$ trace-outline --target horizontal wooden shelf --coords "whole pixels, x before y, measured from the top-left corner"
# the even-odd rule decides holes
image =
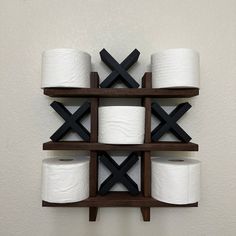
[[[105,151],[114,150],[127,151],[131,150],[136,151],[198,151],[198,145],[194,143],[188,142],[190,143],[174,142],[159,142],[155,143],[139,144],[135,145],[125,144],[121,145],[115,144],[107,144],[78,141],[63,141],[55,142],[51,141],[43,144],[43,150],[79,150],[100,151]]]
[[[45,88],[44,90],[44,94],[51,97],[105,97],[103,98],[110,97],[125,97],[129,98],[140,97],[146,97],[167,98],[182,98],[186,97],[186,98],[195,96],[199,95],[199,89],[197,88],[183,89],[159,89],[137,88]]]
[[[197,207],[199,203],[195,203],[180,205],[164,203],[154,199],[151,197],[144,197],[141,193],[137,196],[133,196],[126,192],[110,192],[110,193],[104,196],[99,195],[95,197],[90,197],[87,199],[79,202],[71,203],[51,203],[43,201],[42,204],[43,207]]]

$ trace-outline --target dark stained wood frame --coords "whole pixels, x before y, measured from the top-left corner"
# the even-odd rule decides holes
[[[145,151],[141,154],[143,154],[141,158],[141,190],[144,197],[151,197],[151,151],[149,150],[150,151]],[[146,97],[142,99],[142,104],[145,108],[145,132],[144,143],[146,144],[150,144],[151,142],[151,99],[150,97]],[[145,88],[152,88],[152,86],[151,73],[144,75],[142,79],[142,87]],[[143,218],[144,221],[150,221],[150,208],[148,207],[141,207],[141,211]]]
[[[50,141],[43,144],[43,150],[79,150],[100,151],[118,151],[116,150],[125,151],[198,151],[198,145],[194,143],[188,142],[190,143],[174,142],[164,142],[148,143],[133,145],[122,145],[110,144],[94,143],[79,141],[64,141],[54,142]]]
[[[89,185],[90,197],[87,199],[79,202],[62,204],[56,203],[42,202],[42,206],[47,207],[89,207],[89,221],[96,221],[97,213],[99,207],[140,207],[144,221],[150,221],[150,207],[197,207],[198,203],[187,204],[183,205],[170,204],[158,201],[151,197],[151,151],[198,151],[198,145],[194,143],[172,142],[160,142],[152,143],[151,138],[151,98],[186,98],[195,96],[199,94],[199,89],[152,89],[151,72],[145,73],[142,79],[142,88],[138,89],[134,88],[121,89],[111,88],[99,88],[99,77],[97,72],[91,72],[91,88],[83,88],[79,89],[69,88],[50,88],[44,89],[44,94],[53,97],[91,97],[91,133],[90,142],[78,141],[70,141],[48,142],[43,144],[43,150],[86,150],[90,151],[90,187]],[[144,144],[132,145],[124,145],[106,144],[98,143],[98,109],[100,97],[138,97],[142,98],[142,105],[146,108],[145,119],[145,137]],[[141,157],[141,191],[137,196],[133,196],[126,192],[111,192],[104,196],[98,195],[98,152],[103,151],[112,151],[110,150],[131,151],[137,151]]]
[[[133,196],[126,192],[111,192],[104,196],[98,195],[95,196],[97,197],[89,197],[89,198],[79,202],[69,203],[52,203],[44,201],[42,202],[42,206],[45,207],[92,207],[96,208],[101,207],[142,207],[146,208],[155,207],[197,207],[199,203],[194,203],[182,205],[170,204],[158,201],[159,200],[154,199],[151,197],[144,197],[142,193],[140,191],[140,194],[136,196]]]
[[[104,97],[102,98],[111,97],[125,97],[130,98],[141,97],[146,98],[144,97],[169,98],[187,98],[199,95],[199,88],[177,89],[165,89],[147,88],[149,87],[141,88],[96,88],[93,87],[89,88],[44,88],[44,95],[52,97]],[[151,77],[151,72],[146,72],[144,77]],[[92,72],[90,76],[95,76],[96,72]]]
[[[90,186],[89,189],[90,193],[90,197],[96,197],[98,189],[98,154],[96,151],[92,150],[90,152],[90,169],[89,182]],[[93,143],[97,143],[98,139],[98,114],[99,98],[94,97],[92,98],[91,99],[91,133],[90,142]],[[99,86],[99,77],[97,73],[91,73],[90,84],[91,88],[98,88]],[[97,207],[89,207],[89,221],[96,221],[96,220],[98,209]]]

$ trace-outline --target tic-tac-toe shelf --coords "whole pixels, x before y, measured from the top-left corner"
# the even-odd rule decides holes
[[[198,207],[198,202],[194,203],[181,205],[164,203],[154,199],[151,197],[144,197],[141,193],[137,194],[139,195],[133,196],[126,192],[111,192],[104,196],[98,195],[95,197],[90,197],[87,199],[79,202],[69,203],[52,203],[43,201],[42,204],[43,207]]]
[[[151,143],[132,145],[126,144],[122,145],[114,144],[107,144],[97,143],[78,141],[64,141],[54,142],[50,141],[43,144],[43,150],[79,150],[100,151],[110,151],[114,150],[127,151],[198,151],[198,145],[194,143],[188,142],[190,143],[176,142],[164,142]]]
[[[141,88],[137,88],[137,84],[126,72],[122,81],[129,84],[128,88],[110,88],[110,85],[105,88],[100,88],[119,79],[116,74],[124,70],[124,63],[119,65],[113,61],[116,66],[117,70],[113,71],[104,81],[106,82],[99,83],[99,77],[97,72],[91,72],[90,81],[91,88],[44,88],[44,94],[51,97],[66,97],[70,98],[83,97],[90,98],[90,112],[91,118],[89,138],[84,141],[61,141],[61,137],[52,140],[43,144],[43,150],[86,150],[90,152],[89,194],[90,197],[80,202],[68,203],[53,203],[42,201],[42,207],[89,207],[89,221],[95,221],[99,207],[139,207],[141,211],[144,221],[150,221],[150,207],[197,207],[198,203],[179,205],[166,203],[156,200],[151,197],[151,157],[152,151],[198,151],[198,145],[187,141],[190,139],[183,139],[179,142],[170,142],[160,141],[155,131],[152,134],[151,123],[152,112],[157,110],[154,104],[152,106],[152,98],[189,98],[199,95],[199,88],[173,89],[162,89],[152,88],[152,75],[149,71],[143,75]],[[145,127],[144,144],[104,144],[98,142],[98,111],[100,98],[122,98],[140,98],[143,107],[145,107]],[[103,192],[99,192],[98,183],[98,171],[99,161],[102,153],[108,151],[125,151],[136,152],[140,157],[140,180],[140,190],[138,190],[132,195],[128,192],[109,192],[102,196]],[[170,128],[179,139],[180,127],[175,128],[177,120],[181,117],[180,113],[185,113],[180,108],[185,105],[181,103],[181,107],[177,106],[173,114],[164,114],[161,118],[165,116],[174,119],[170,122],[169,118],[164,121],[169,125],[163,132],[167,132]],[[132,64],[137,60],[139,53],[136,49],[123,61],[128,60]],[[107,52],[103,50],[103,62],[109,56]],[[69,117],[65,117],[67,122],[64,126],[69,125]],[[61,103],[55,102],[53,104],[58,106],[62,107]],[[76,115],[77,126],[80,121]],[[75,118],[72,114],[69,114],[71,118]],[[162,127],[156,128],[159,132]],[[82,132],[77,132],[80,136]],[[56,109],[57,113],[61,110]],[[174,128],[179,129],[173,131]],[[65,112],[69,113],[63,108]]]

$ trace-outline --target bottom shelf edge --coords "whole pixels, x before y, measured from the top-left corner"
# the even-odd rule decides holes
[[[186,204],[172,204],[159,201],[151,197],[144,197],[141,193],[137,194],[139,195],[133,196],[126,192],[111,192],[108,194],[103,196],[99,195],[95,197],[90,197],[82,201],[70,203],[53,203],[45,201],[42,201],[42,206],[45,207],[198,207],[198,202],[194,203]]]

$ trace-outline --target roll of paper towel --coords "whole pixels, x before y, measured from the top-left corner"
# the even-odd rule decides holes
[[[54,49],[43,52],[42,57],[42,81],[41,88],[54,87],[73,87],[77,88],[84,87],[90,87],[91,58],[91,56],[87,53],[80,51],[76,49],[60,49]]]
[[[198,202],[200,198],[200,162],[196,160],[190,159],[185,159],[163,158],[153,158],[152,161],[152,197],[160,201],[173,204],[188,204]]]
[[[153,88],[189,88],[187,87],[199,88],[200,84],[199,83],[200,72],[199,57],[199,53],[191,49],[180,48],[172,49],[165,50],[151,55],[152,78],[152,82]]]
[[[42,167],[42,200],[49,202],[56,203],[64,203],[75,202],[83,200],[89,197],[89,159],[85,157],[83,158],[70,158],[66,159],[58,158],[51,158],[43,160]]]
[[[98,142],[102,143],[115,144],[142,144],[144,141],[145,117],[145,108],[137,106],[109,106],[105,107],[99,107],[98,112],[98,120],[99,124],[98,125],[99,129],[98,136]]]

